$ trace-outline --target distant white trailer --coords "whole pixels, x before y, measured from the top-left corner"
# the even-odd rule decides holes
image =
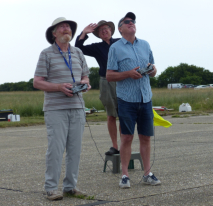
[[[180,89],[184,86],[183,85],[182,83],[170,83],[172,84],[168,84],[167,87],[169,89]]]
[[[209,84],[206,86],[210,86],[208,87],[213,88],[213,84]]]

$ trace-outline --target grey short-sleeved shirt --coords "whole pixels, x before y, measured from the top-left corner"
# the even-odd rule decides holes
[[[89,70],[86,61],[82,52],[80,49],[70,46],[71,55],[72,61],[72,70],[75,80],[75,84],[71,76],[71,72],[67,66],[62,56],[57,47],[54,42],[54,44],[47,48],[42,51],[39,58],[35,72],[35,76],[45,77],[47,82],[55,83],[59,84],[60,83],[71,83],[72,85],[79,84],[83,76],[87,76],[89,74]],[[78,97],[76,94],[72,97],[67,97],[64,93],[60,92],[48,92],[44,91],[44,100],[43,111],[54,110],[65,109],[80,108],[84,107],[84,103],[81,92]],[[64,55],[68,61],[68,56],[65,51]]]

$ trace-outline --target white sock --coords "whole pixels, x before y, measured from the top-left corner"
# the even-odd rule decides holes
[[[147,176],[144,175],[144,177],[147,177],[148,175],[151,176],[153,175],[151,171]]]
[[[121,177],[124,178],[128,176],[124,175]]]

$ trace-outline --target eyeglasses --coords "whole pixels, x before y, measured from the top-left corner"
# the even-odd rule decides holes
[[[100,32],[101,32],[110,28],[109,26],[107,27],[105,27],[98,30]]]
[[[124,22],[120,24],[119,27],[120,27],[124,24],[129,24],[131,21],[134,25],[136,22],[135,20],[124,20],[126,21],[122,21]]]
[[[65,29],[63,28],[67,28],[71,29],[69,24],[60,24],[59,27]]]

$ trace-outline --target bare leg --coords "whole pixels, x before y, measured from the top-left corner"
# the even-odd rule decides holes
[[[144,175],[148,175],[150,171],[150,153],[151,149],[150,140],[150,136],[147,136],[139,134],[140,146],[140,153],[143,161],[144,169]]]
[[[117,130],[116,121],[116,117],[112,116],[107,116],[107,121],[109,134],[111,138],[112,142],[114,148],[118,150],[117,137]]]
[[[130,176],[128,174],[128,167],[131,155],[131,146],[133,138],[133,135],[127,135],[121,134],[121,140],[120,153],[122,168],[122,175]]]

